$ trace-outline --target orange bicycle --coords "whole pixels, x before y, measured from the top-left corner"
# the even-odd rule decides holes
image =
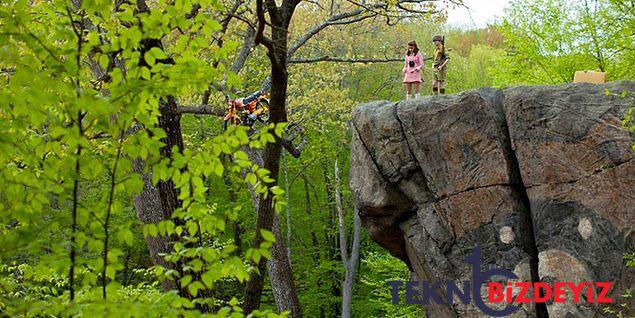
[[[236,126],[241,125],[252,127],[255,123],[257,121],[264,123],[268,121],[269,117],[269,97],[267,92],[258,91],[245,98],[231,99],[227,96],[225,100],[228,105],[227,112],[223,120],[223,130],[227,129],[228,125]]]

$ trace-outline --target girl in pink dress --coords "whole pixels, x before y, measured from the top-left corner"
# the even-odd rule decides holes
[[[402,71],[404,74],[404,79],[403,81],[405,84],[407,92],[406,96],[406,100],[410,99],[414,89],[414,98],[420,98],[419,90],[421,81],[422,83],[421,75],[421,71],[424,65],[424,62],[422,56],[419,51],[418,47],[415,41],[408,42],[408,50],[406,54],[404,65]]]

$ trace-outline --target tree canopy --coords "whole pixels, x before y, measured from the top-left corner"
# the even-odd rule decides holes
[[[432,35],[442,33],[452,54],[446,86],[449,94],[484,86],[570,83],[576,69],[606,71],[610,80],[634,79],[635,8],[629,0],[512,0],[501,22],[476,31],[447,27],[443,3],[423,0],[358,1],[242,0],[11,0],[0,3],[0,247],[0,311],[8,316],[192,316],[234,317],[251,316],[362,317],[410,317],[422,315],[420,307],[392,305],[387,280],[408,280],[409,268],[377,245],[360,228],[348,183],[351,109],[357,104],[378,99],[399,100],[403,95],[401,68],[408,40],[417,40],[425,58],[433,54]],[[228,98],[240,98],[260,89],[270,92],[269,122],[222,129]],[[430,94],[427,81],[432,77],[429,62],[424,70],[423,94]],[[298,159],[290,151],[302,151]]]

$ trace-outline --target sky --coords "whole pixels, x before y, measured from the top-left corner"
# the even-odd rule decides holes
[[[504,9],[511,0],[463,0],[464,4],[469,8],[469,10],[464,7],[454,8],[448,8],[448,24],[452,26],[471,29],[483,27],[501,17],[504,13]]]

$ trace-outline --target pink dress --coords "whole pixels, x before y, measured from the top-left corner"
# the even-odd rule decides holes
[[[416,53],[418,54],[412,55],[407,55],[405,58],[404,66],[402,70],[404,74],[404,78],[403,82],[406,83],[418,82],[422,82],[421,75],[421,69],[423,68],[424,64],[422,56],[420,52]],[[409,67],[410,61],[414,61],[414,67]]]

